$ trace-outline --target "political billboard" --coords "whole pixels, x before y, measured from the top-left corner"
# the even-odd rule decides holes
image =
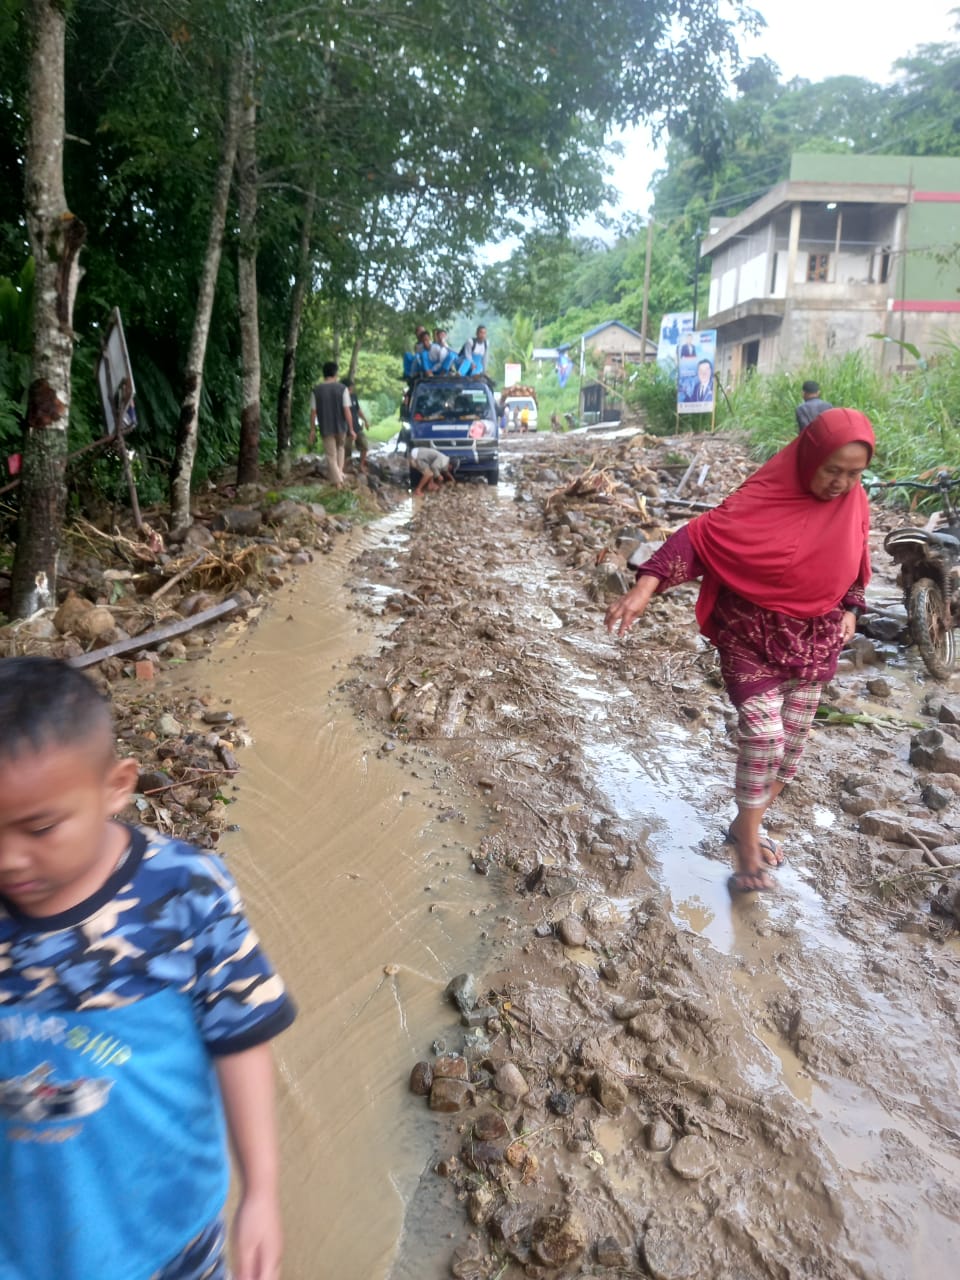
[[[715,379],[717,335],[715,330],[695,330],[691,328],[681,332],[677,348],[677,414],[704,413],[713,414],[715,409],[716,383]]]
[[[669,313],[662,317],[658,345],[657,364],[671,370],[676,367],[678,346],[682,335],[693,330],[693,312]]]

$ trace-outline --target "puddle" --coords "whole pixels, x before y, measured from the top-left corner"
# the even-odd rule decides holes
[[[287,1280],[314,1280],[320,1258],[335,1259],[336,1274],[373,1280],[390,1275],[402,1236],[404,1265],[423,1280],[447,1274],[437,1256],[436,1242],[403,1230],[409,1206],[432,1153],[433,1128],[423,1105],[412,1103],[406,1087],[410,1068],[442,1031],[453,1049],[461,1045],[457,1019],[441,995],[452,974],[489,961],[477,954],[477,923],[470,912],[483,912],[491,892],[487,882],[465,871],[480,812],[430,787],[433,771],[413,757],[405,769],[395,755],[379,758],[381,738],[358,728],[346,699],[334,691],[356,654],[374,648],[375,639],[361,630],[342,583],[350,558],[366,546],[403,543],[403,511],[344,540],[332,555],[301,570],[299,582],[277,600],[258,628],[216,651],[203,676],[215,698],[230,698],[247,720],[255,744],[245,752],[236,818],[242,829],[222,840],[222,849],[241,885],[256,927],[298,1002],[299,1018],[278,1043]],[[466,813],[467,823],[434,819],[451,806]]]

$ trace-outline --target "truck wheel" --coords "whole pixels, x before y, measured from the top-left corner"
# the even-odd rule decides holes
[[[495,486],[498,484],[499,478],[499,465],[497,465],[485,472],[485,477],[488,485]]]
[[[927,669],[937,678],[946,679],[952,674],[956,661],[956,640],[949,611],[940,588],[931,579],[923,578],[914,583],[910,593],[908,610],[913,636]]]

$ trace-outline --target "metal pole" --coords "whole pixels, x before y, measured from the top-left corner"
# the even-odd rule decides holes
[[[695,330],[698,326],[698,320],[697,316],[698,304],[699,271],[700,249],[700,244],[702,232],[698,226],[695,233],[695,247],[693,307],[693,322]]]

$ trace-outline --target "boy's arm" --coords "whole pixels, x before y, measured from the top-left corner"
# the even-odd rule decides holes
[[[279,1280],[282,1254],[282,1231],[279,1201],[279,1153],[274,1100],[274,1065],[269,1041],[244,1051],[214,1058],[232,1144],[242,1183],[242,1191],[231,1234],[233,1247],[235,1280]]]

